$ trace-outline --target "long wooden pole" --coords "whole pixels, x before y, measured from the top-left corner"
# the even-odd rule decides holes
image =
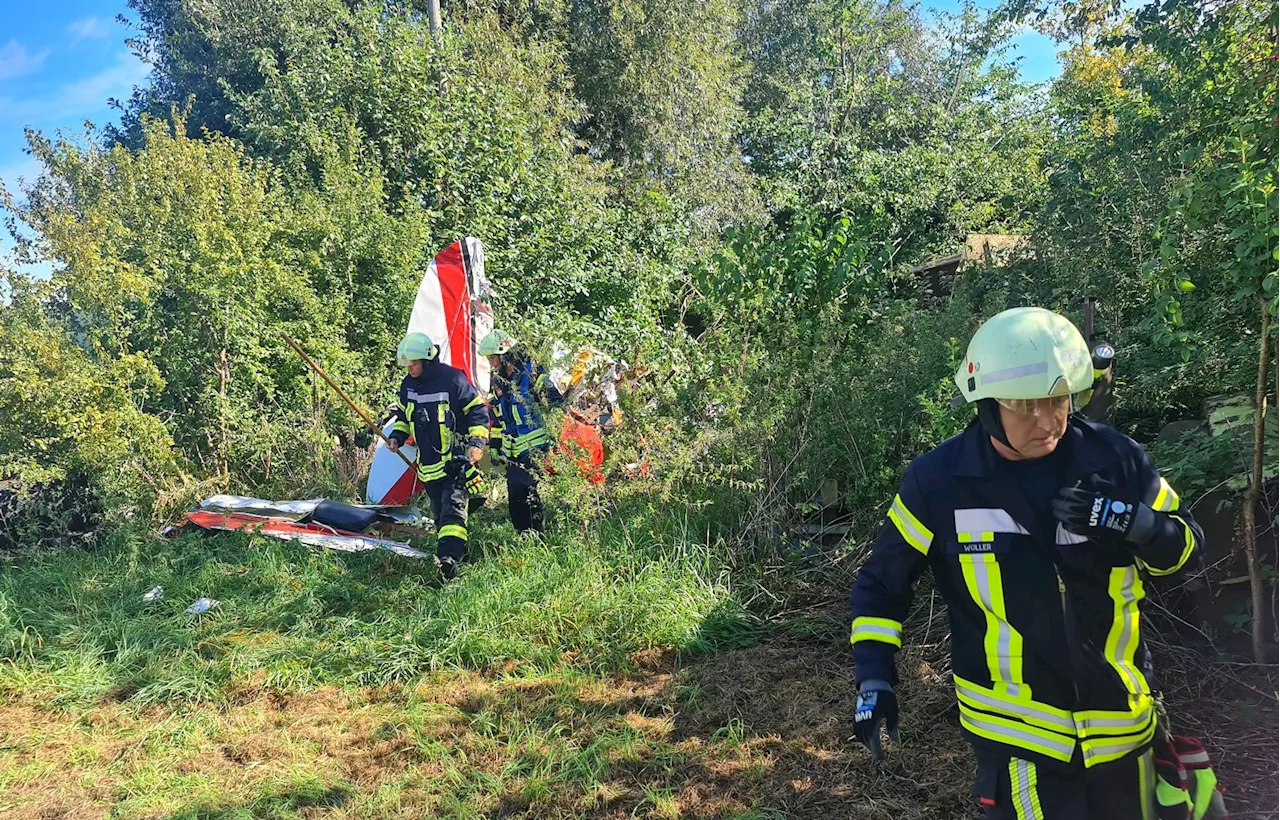
[[[1266,590],[1257,548],[1255,520],[1264,478],[1264,458],[1269,360],[1269,304],[1264,295],[1259,293],[1257,297],[1261,315],[1261,331],[1254,411],[1253,443],[1254,447],[1251,482],[1244,499],[1243,520],[1243,544],[1251,590],[1252,616],[1252,646],[1255,663],[1268,663],[1270,636],[1270,602]]]
[[[346,404],[360,416],[370,430],[387,444],[390,450],[392,442],[365,411],[356,404],[323,370],[288,334],[281,333],[282,337],[304,360],[337,394]],[[397,449],[393,449],[397,456],[410,468],[415,468],[413,462]]]

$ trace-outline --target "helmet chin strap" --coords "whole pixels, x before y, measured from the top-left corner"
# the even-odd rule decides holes
[[[994,439],[1011,450],[1025,456],[1027,455],[1011,444],[1004,430],[999,411],[999,404],[995,399],[989,398],[977,400],[977,416],[984,430]]]

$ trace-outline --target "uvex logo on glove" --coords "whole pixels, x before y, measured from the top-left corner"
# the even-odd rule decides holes
[[[1126,494],[1121,488],[1097,475],[1092,475],[1088,481],[1088,486],[1081,486],[1082,482],[1077,482],[1076,486],[1061,488],[1052,503],[1054,515],[1066,529],[1079,535],[1121,541],[1139,545],[1145,544],[1154,535],[1157,525],[1154,511],[1145,504],[1131,502],[1118,497]]]
[[[1132,513],[1132,506],[1121,501],[1110,499],[1100,496],[1094,496],[1089,522],[1091,527],[1106,527],[1122,534],[1129,528],[1129,517]]]
[[[866,690],[860,693],[855,711],[855,733],[858,740],[868,747],[874,759],[879,760],[883,755],[880,733],[880,726],[884,724],[891,739],[897,740],[899,719],[896,695],[891,688]]]

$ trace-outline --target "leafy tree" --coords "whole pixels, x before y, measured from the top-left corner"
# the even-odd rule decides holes
[[[143,120],[144,146],[136,152],[119,145],[107,150],[91,142],[84,147],[31,135],[31,146],[48,170],[26,193],[26,204],[9,204],[36,235],[39,255],[57,262],[45,308],[50,321],[63,326],[93,363],[108,372],[126,362],[140,362],[157,375],[144,410],[166,419],[173,439],[203,471],[222,473],[255,460],[273,430],[300,424],[300,399],[291,369],[292,357],[278,337],[282,329],[333,346],[346,319],[335,302],[322,300],[306,270],[294,266],[289,234],[297,227],[275,171],[251,160],[230,139],[212,134],[202,141],[188,138],[180,116],[173,124]]]
[[[1251,303],[1258,328],[1252,480],[1244,501],[1243,547],[1250,576],[1253,607],[1253,652],[1258,663],[1267,660],[1271,633],[1268,600],[1257,549],[1254,520],[1262,485],[1266,408],[1270,391],[1271,319],[1276,311],[1280,210],[1277,200],[1278,135],[1275,127],[1277,10],[1272,3],[1242,2],[1219,7],[1183,0],[1147,6],[1136,16],[1132,40],[1153,50],[1162,79],[1146,78],[1143,86],[1160,118],[1159,142],[1168,147],[1182,145],[1172,195],[1158,226],[1159,256],[1146,267],[1160,297],[1156,307],[1172,329],[1181,324],[1180,294],[1196,291],[1196,282],[1208,279],[1219,293],[1246,310]],[[1183,332],[1163,328],[1160,340],[1172,333],[1181,341]]]
[[[53,286],[6,273],[0,280],[5,305],[0,310],[0,475],[4,488],[30,500],[39,489],[64,482],[88,484],[99,496],[113,520],[148,513],[174,465],[169,453],[170,436],[158,417],[151,413],[166,383],[152,362],[137,354],[95,357],[75,342],[67,326],[51,321],[46,308],[59,300]]]

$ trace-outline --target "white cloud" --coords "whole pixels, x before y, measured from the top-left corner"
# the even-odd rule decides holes
[[[101,18],[94,16],[78,19],[69,24],[66,29],[71,38],[71,45],[75,45],[85,40],[92,40],[108,38],[111,34],[109,24]]]
[[[49,49],[36,53],[29,52],[25,46],[14,39],[10,40],[0,47],[0,80],[22,76],[39,70],[50,53]]]
[[[130,52],[120,52],[112,65],[95,74],[73,82],[63,84],[54,92],[36,97],[17,99],[0,96],[0,122],[9,121],[46,129],[50,121],[88,118],[106,111],[108,98],[127,100],[135,86],[142,84],[149,74],[150,67]]]

